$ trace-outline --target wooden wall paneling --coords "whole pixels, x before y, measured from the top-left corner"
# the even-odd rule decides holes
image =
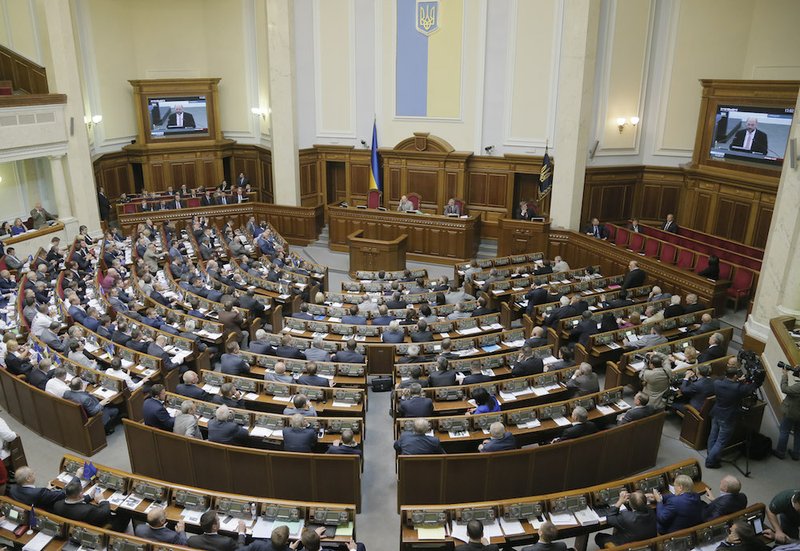
[[[470,208],[486,204],[488,174],[484,172],[474,172],[469,174],[468,179],[468,186],[467,195],[465,199]]]
[[[595,217],[605,222],[611,222],[624,223],[633,216],[634,195],[641,180],[642,167],[637,165],[621,167],[590,167],[586,169],[581,221],[582,226]]]
[[[435,170],[429,170],[417,169],[409,167],[407,171],[407,180],[406,193],[418,193],[421,197],[421,208],[433,209],[438,214],[439,192],[439,172]]]
[[[685,180],[682,170],[678,168],[662,167],[643,167],[640,184],[634,198],[634,205],[631,217],[637,217],[642,223],[652,223],[661,222],[668,213],[674,213],[679,223],[688,218],[689,214],[680,210],[681,199]]]
[[[458,184],[459,180],[458,174],[451,172],[447,172],[445,179],[445,192],[446,202],[450,198],[458,198],[464,200],[463,191],[459,190]]]
[[[370,166],[366,165],[351,163],[350,172],[350,194],[354,196],[362,196],[366,199],[367,192],[369,191],[370,171]]]
[[[507,194],[507,188],[509,179],[507,174],[489,174],[486,192],[486,206],[502,207],[506,206]]]
[[[774,204],[768,203],[760,203],[757,207],[757,211],[755,216],[755,220],[751,244],[756,247],[765,248],[768,236],[774,209]]]

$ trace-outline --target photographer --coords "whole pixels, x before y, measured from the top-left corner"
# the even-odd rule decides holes
[[[706,468],[715,469],[720,468],[720,457],[734,431],[739,416],[742,399],[751,394],[763,383],[763,378],[741,375],[740,369],[728,366],[724,378],[714,381],[715,404],[711,411],[712,422],[707,445],[708,451],[705,463]],[[760,364],[750,367],[749,363],[758,363],[753,354],[742,351],[739,357],[747,360],[746,371],[750,374],[760,369]],[[749,378],[752,382],[745,382]]]
[[[784,459],[786,454],[790,432],[794,430],[793,450],[788,453],[794,461],[800,460],[800,383],[797,379],[800,371],[780,361],[777,365],[782,368],[782,376],[780,386],[780,390],[786,395],[782,403],[782,409],[783,417],[779,426],[779,436],[777,446],[771,453],[779,459]],[[789,373],[791,369],[795,382],[789,386]]]

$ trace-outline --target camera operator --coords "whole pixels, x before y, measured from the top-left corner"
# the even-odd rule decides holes
[[[715,469],[720,468],[720,457],[734,431],[740,412],[740,406],[743,399],[754,392],[763,382],[761,378],[746,382],[747,377],[741,374],[739,367],[731,367],[729,362],[724,378],[714,381],[714,389],[716,397],[715,404],[711,411],[712,422],[707,445],[708,451],[705,463],[706,468]]]
[[[782,368],[782,375],[780,389],[785,395],[781,408],[783,416],[779,426],[779,436],[776,449],[771,452],[777,458],[784,459],[786,454],[790,432],[794,429],[793,449],[788,453],[794,461],[800,460],[800,382],[798,378],[800,374],[800,369],[788,365],[782,362],[778,362],[777,366]],[[789,373],[791,369],[794,383],[789,385]]]

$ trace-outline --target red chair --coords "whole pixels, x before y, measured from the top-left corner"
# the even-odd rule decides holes
[[[369,189],[367,196],[367,207],[372,209],[376,209],[381,206],[381,192],[376,189]]]
[[[695,267],[695,272],[700,273],[701,271],[705,270],[708,265],[709,256],[705,255],[697,255],[697,263]]]
[[[676,246],[670,243],[664,243],[661,248],[660,260],[665,263],[674,264],[676,258],[677,250]]]
[[[694,264],[695,260],[695,255],[693,251],[686,249],[680,249],[678,255],[676,264],[679,268],[687,270],[691,270]]]
[[[750,270],[742,267],[738,267],[733,276],[732,284],[726,291],[728,298],[734,302],[734,310],[738,309],[741,301],[749,298],[754,278],[754,273]],[[722,272],[722,262],[720,266]]]
[[[723,280],[727,280],[731,279],[731,274],[733,270],[732,265],[726,262],[719,262],[719,279]]]
[[[8,80],[2,80],[0,83],[0,95],[13,95],[13,85],[12,81]]]
[[[0,257],[0,271],[9,269],[8,268],[5,259],[5,255],[2,256],[4,257]]]
[[[659,250],[661,243],[659,240],[652,238],[646,238],[644,246],[644,252],[645,256],[652,258],[658,258]]]
[[[419,210],[420,209],[421,199],[420,195],[414,192],[407,194],[408,201],[409,200],[413,206],[415,210]]]
[[[623,247],[627,246],[628,241],[630,236],[629,230],[622,228],[618,228],[615,238],[614,243],[615,245]]]
[[[191,197],[186,200],[186,202],[188,207],[191,208],[196,208],[201,206],[201,199],[198,197]]]
[[[633,232],[635,233],[631,233],[629,242],[628,249],[634,252],[641,252],[645,240],[645,236],[641,234]]]
[[[608,241],[613,243],[615,240],[616,235],[618,228],[616,225],[610,224],[606,224],[607,238]]]
[[[463,200],[458,198],[454,198],[454,202],[457,207],[458,207],[460,215],[461,214],[462,215],[466,214],[465,211],[464,206],[464,202]]]
[[[123,213],[125,214],[129,214],[136,213],[138,209],[137,208],[137,204],[135,203],[127,203],[123,205]]]

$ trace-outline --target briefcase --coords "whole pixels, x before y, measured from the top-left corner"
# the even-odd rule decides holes
[[[392,387],[392,381],[391,377],[376,377],[372,379],[371,384],[373,392],[387,392],[391,391]]]

